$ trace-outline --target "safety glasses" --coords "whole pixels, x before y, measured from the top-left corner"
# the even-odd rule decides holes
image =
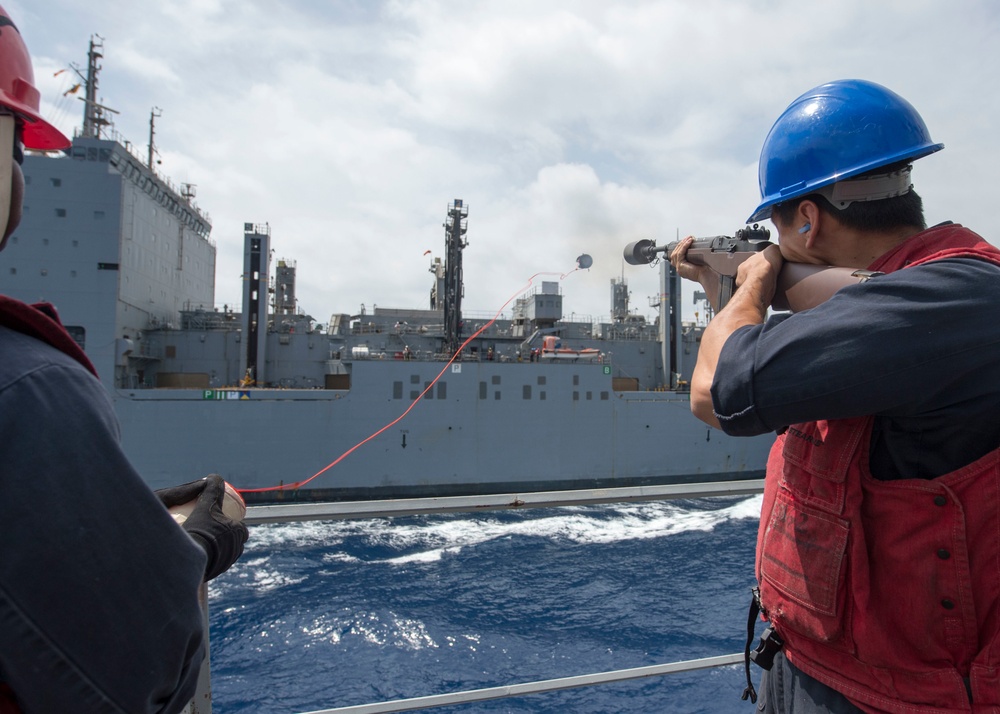
[[[13,146],[13,158],[19,165],[23,164],[24,155],[23,134],[23,125],[21,120],[13,114],[5,112],[0,112],[0,147],[5,146]]]
[[[0,114],[0,153],[4,146],[13,147],[13,158],[20,164],[23,159],[23,147],[20,142],[21,134],[19,130],[17,118],[10,113]],[[5,230],[10,216],[13,166],[11,161],[0,159],[0,231]]]
[[[4,112],[0,112],[0,147],[5,146],[13,146],[13,158],[19,165],[23,165],[24,155],[23,132],[23,123],[19,118],[12,114]]]

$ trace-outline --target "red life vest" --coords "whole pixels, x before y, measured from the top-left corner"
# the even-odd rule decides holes
[[[934,479],[875,480],[868,465],[873,416],[792,425],[775,442],[768,460],[756,565],[762,608],[784,641],[786,657],[801,670],[845,695],[867,712],[909,714],[1000,713],[1000,448],[956,471]],[[960,225],[945,225],[919,233],[880,258],[870,269],[887,272],[945,258],[974,257],[1000,264],[1000,251]]]

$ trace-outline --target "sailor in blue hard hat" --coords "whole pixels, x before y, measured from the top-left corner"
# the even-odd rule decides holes
[[[757,711],[766,714],[831,714],[1000,711],[1000,591],[997,587],[1000,533],[1000,423],[995,417],[1000,394],[1000,325],[994,314],[1000,301],[1000,250],[964,226],[949,221],[928,228],[910,177],[912,162],[940,150],[917,111],[896,93],[873,82],[851,79],[819,85],[794,100],[777,119],[764,142],[759,164],[760,202],[748,221],[772,220],[779,241],[740,263],[735,293],[704,330],[691,383],[691,408],[696,417],[732,436],[777,435],[767,464],[756,558],[757,604],[769,623],[754,659],[764,668]],[[785,262],[838,266],[875,276],[841,288],[817,306],[791,314],[768,314]],[[678,273],[705,283],[712,275],[685,260],[687,239],[671,253]],[[756,699],[748,664],[745,698]]]
[[[924,121],[913,107],[899,95],[875,83],[861,80],[842,80],[821,85],[803,94],[792,102],[774,124],[763,145],[759,163],[760,204],[748,219],[748,224],[770,218],[773,205],[813,193],[822,194],[835,208],[844,209],[856,201],[877,200],[906,194],[912,187],[908,165],[897,170],[873,175],[872,171],[903,162],[911,162],[942,149],[944,145],[932,141]]]

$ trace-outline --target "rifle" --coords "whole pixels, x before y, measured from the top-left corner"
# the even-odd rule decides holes
[[[857,269],[785,262],[779,275],[774,298],[771,307],[776,310],[798,312],[819,305],[843,287],[865,281],[881,273]],[[710,267],[720,278],[719,310],[725,307],[735,290],[735,280],[739,265],[755,254],[774,244],[769,241],[770,231],[755,224],[736,231],[735,236],[719,236],[695,239],[687,251],[686,260],[695,265]],[[624,250],[624,258],[631,266],[653,263],[660,252],[669,257],[680,241],[674,241],[658,248],[653,240],[643,239],[628,244]]]

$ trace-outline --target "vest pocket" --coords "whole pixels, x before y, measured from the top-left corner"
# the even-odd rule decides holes
[[[787,626],[815,640],[829,643],[841,636],[846,618],[845,603],[844,564],[850,526],[846,520],[793,501],[786,493],[778,492],[764,536],[760,568],[762,601],[767,609],[769,618],[776,624],[780,633],[783,626]]]
[[[787,488],[796,493],[799,502],[818,507],[828,512],[841,513],[845,506],[847,473],[853,457],[859,446],[862,433],[856,426],[860,420],[853,419],[833,422],[815,422],[792,425],[788,428],[782,451],[784,464],[782,478]]]

